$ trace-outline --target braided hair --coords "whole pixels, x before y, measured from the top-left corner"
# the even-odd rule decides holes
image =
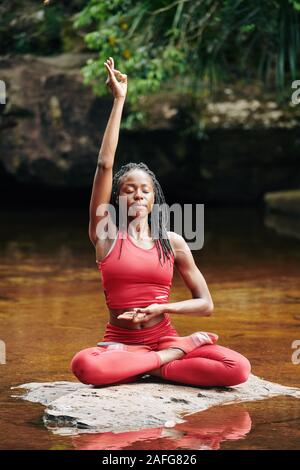
[[[110,203],[116,210],[116,224],[119,229],[119,209],[118,200],[120,185],[124,176],[132,170],[142,170],[151,178],[154,190],[154,195],[155,197],[154,202],[158,207],[158,217],[154,217],[154,223],[158,225],[155,227],[158,237],[155,241],[160,263],[163,254],[164,263],[167,257],[169,260],[171,256],[175,257],[166,229],[164,225],[164,221],[167,220],[167,211],[165,199],[162,189],[155,175],[144,162],[134,163],[131,162],[122,166],[117,173],[113,177],[111,198]],[[151,214],[148,214],[148,222],[151,230]],[[123,241],[123,237],[121,240],[121,246],[119,254],[119,259],[120,257]]]

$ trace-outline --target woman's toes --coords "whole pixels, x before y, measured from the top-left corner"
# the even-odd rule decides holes
[[[218,338],[219,338],[217,334],[212,333],[208,333],[209,338],[210,337],[213,342],[214,345],[218,340]]]
[[[216,343],[218,339],[218,335],[217,335],[213,333],[201,332],[197,332],[191,335],[194,339],[195,343],[197,343],[199,346],[208,344],[212,344]]]

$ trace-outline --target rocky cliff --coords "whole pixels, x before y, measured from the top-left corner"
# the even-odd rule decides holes
[[[121,130],[116,159],[116,169],[122,164],[129,161],[144,161],[157,175],[170,202],[179,198],[185,202],[205,202],[248,203],[262,201],[264,192],[299,187],[300,130],[298,117],[286,116],[270,103],[263,107],[257,100],[255,107],[252,100],[237,100],[230,103],[208,104],[203,113],[207,126],[205,138],[201,139],[182,133],[189,112],[187,100],[161,94],[148,100],[149,127],[134,131]],[[94,97],[90,87],[85,87],[80,71],[90,54],[78,53],[47,57],[24,55],[2,58],[0,69],[0,79],[5,82],[7,94],[6,105],[0,105],[0,181],[2,194],[14,198],[20,188],[35,192],[36,199],[42,191],[63,194],[81,195],[86,201],[89,197],[99,149],[112,104],[112,96]],[[128,112],[127,102],[124,109],[124,117]]]

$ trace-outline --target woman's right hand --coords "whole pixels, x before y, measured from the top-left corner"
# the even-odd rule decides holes
[[[127,91],[127,75],[122,73],[118,70],[114,68],[114,61],[112,57],[109,57],[104,64],[106,67],[108,73],[108,77],[105,84],[109,87],[113,94],[114,98],[125,98]],[[120,80],[119,82],[117,78]]]

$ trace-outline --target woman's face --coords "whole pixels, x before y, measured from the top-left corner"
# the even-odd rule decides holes
[[[155,197],[152,180],[150,176],[142,170],[137,169],[131,171],[122,177],[119,193],[119,196],[126,196],[127,201],[128,217],[146,217],[151,212]]]

